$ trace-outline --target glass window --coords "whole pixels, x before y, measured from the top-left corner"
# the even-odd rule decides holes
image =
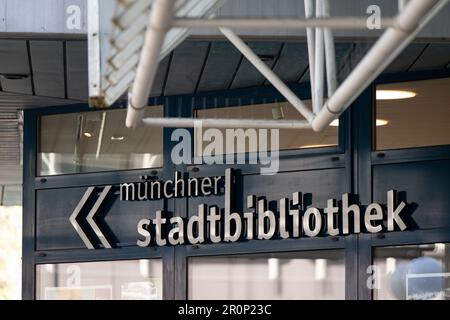
[[[377,92],[376,111],[376,150],[382,150],[442,145],[450,144],[450,110],[448,101],[450,101],[450,78],[438,79],[379,85],[376,88]]]
[[[36,297],[39,300],[162,300],[162,260],[153,259],[151,260],[108,261],[102,262],[94,262],[38,265],[36,270],[37,278],[36,286],[37,290]]]
[[[304,120],[297,110],[288,102],[253,105],[215,108],[201,109],[196,109],[196,118],[228,118],[251,119],[271,119],[280,120],[284,119],[289,120]],[[294,130],[284,129],[279,129],[279,150],[315,148],[334,146],[338,145],[338,133],[339,121],[334,121],[330,126],[321,133],[317,133],[310,129],[298,129]],[[255,152],[255,146],[249,145],[245,152]],[[197,156],[201,155],[196,143],[195,151]],[[303,101],[311,109],[311,101]],[[226,129],[220,129],[224,138]],[[196,137],[196,142],[201,138],[197,132]],[[203,143],[203,149],[207,144]],[[224,153],[227,153],[224,147]]]
[[[40,122],[39,142],[37,159],[38,175],[51,175],[105,171],[161,167],[163,163],[163,127],[141,126],[135,129],[129,129],[125,127],[126,109],[115,110],[89,112],[74,114],[64,114],[45,116],[41,117]],[[163,117],[163,106],[146,107],[145,117]]]
[[[190,258],[188,266],[188,299],[335,299],[345,299],[345,273],[344,252],[340,250],[323,250],[321,251],[263,254]]]
[[[450,300],[450,244],[437,243],[435,244],[383,247],[374,249],[374,299],[391,300],[418,299]]]

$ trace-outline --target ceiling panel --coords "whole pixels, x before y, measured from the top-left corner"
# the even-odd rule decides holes
[[[387,68],[383,73],[390,73],[405,72],[409,70],[410,68],[422,53],[427,46],[427,44],[423,43],[413,43],[408,46]]]
[[[172,54],[166,56],[159,64],[157,72],[155,78],[154,84],[152,88],[150,96],[153,97],[160,96],[162,95],[165,83],[169,65],[169,63],[171,59]]]
[[[20,93],[29,94],[33,94],[30,76],[27,42],[26,40],[20,40],[0,39],[0,83],[3,91],[15,92]],[[17,77],[19,75],[22,77]]]
[[[16,40],[0,39],[0,73],[5,74],[24,74],[29,75],[30,73],[29,65],[28,61],[27,42],[26,40]]]
[[[63,98],[65,98],[65,80],[63,41],[37,41],[30,41],[30,50],[31,62],[33,73],[33,81],[36,95]]]
[[[6,78],[4,77],[0,77],[1,86],[3,91],[22,94],[31,95],[33,94],[32,82],[30,77],[28,77],[16,79],[8,77]]]
[[[337,66],[340,66],[344,61],[351,50],[352,48],[352,43],[335,43],[335,47],[336,63]]]
[[[242,56],[238,50],[229,42],[212,42],[206,62],[198,88],[199,92],[222,90],[227,87],[231,83],[234,72],[238,66]]]
[[[345,68],[347,57],[351,55],[352,51],[354,48],[352,43],[335,43],[335,53],[337,70],[341,70],[341,69]],[[299,82],[306,82],[310,81],[309,66],[308,67],[308,68],[304,73],[300,79],[299,77]],[[309,59],[308,61],[308,66],[309,64]],[[307,46],[306,49],[307,51]]]
[[[258,86],[262,85],[266,79],[261,74],[248,60],[244,58],[241,63],[234,79],[231,85],[231,89]],[[272,68],[277,59],[281,48],[282,42],[251,42],[247,44],[254,52],[256,54],[260,56],[270,68]]]
[[[450,60],[450,44],[446,43],[435,43],[427,46],[425,50],[410,69],[409,71],[414,71],[429,70],[445,68],[449,64]]]
[[[178,47],[174,51],[169,71],[167,83],[164,91],[164,95],[185,94],[194,93],[203,67],[209,46],[209,42],[199,41],[188,41],[183,43]]]
[[[5,92],[0,92],[0,113],[6,110],[14,110],[28,107],[51,106],[70,104],[78,103],[78,101],[57,98],[45,97],[36,96]]]
[[[339,82],[341,82],[352,72],[356,65],[360,62],[362,58],[370,50],[374,43],[373,41],[368,40],[364,41],[359,41],[355,43],[351,43],[349,48],[345,52],[339,62],[337,70],[337,77]]]
[[[283,81],[288,82],[296,82],[304,73],[308,67],[308,51],[306,43],[285,43],[281,52],[280,56],[277,61],[273,69],[273,70]]]
[[[88,100],[88,66],[87,43],[86,41],[66,41],[66,62],[67,84],[67,98],[70,99],[86,101]]]

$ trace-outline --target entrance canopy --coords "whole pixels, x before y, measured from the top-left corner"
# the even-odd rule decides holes
[[[87,29],[88,20],[87,7],[96,0],[76,0],[57,5],[51,0],[33,1],[4,0],[6,10],[0,10],[0,128],[0,178],[4,184],[21,183],[21,137],[22,133],[21,116],[16,110],[31,107],[84,103],[88,100],[88,61],[94,62],[92,54],[88,60]],[[160,61],[150,93],[150,97],[192,94],[210,91],[260,87],[271,84],[216,27],[191,28],[188,39],[184,40]],[[248,47],[288,86],[300,82],[309,82],[311,69],[308,54],[306,28],[277,28],[266,25],[262,29],[237,27],[232,30],[243,39]],[[447,17],[450,13],[448,4],[420,33],[417,37],[382,73],[410,72],[426,70],[448,70],[450,59],[450,22]],[[302,20],[305,15],[304,2],[295,0],[273,0],[255,1],[227,0],[215,13],[215,20],[251,18],[245,20],[263,19],[266,23],[270,19],[284,22],[288,19]],[[337,84],[341,83],[355,67],[384,30],[365,29],[334,29]],[[331,0],[330,4],[332,17],[368,17],[366,10],[373,1],[347,0]],[[97,52],[98,62],[105,62],[110,38],[111,18],[114,13],[115,0],[98,0],[102,6],[100,20],[102,50]],[[380,7],[384,23],[391,21],[398,11],[398,1],[380,0],[375,2]],[[132,84],[132,79],[119,100],[125,101],[128,89]],[[149,3],[148,10],[142,13],[147,20],[151,7]],[[105,72],[96,74],[103,78]]]
[[[292,121],[276,120],[259,121],[240,119],[205,119],[202,124],[220,127],[260,127],[273,128],[277,127],[296,129],[309,127],[316,131],[322,131],[345,110],[368,85],[403,51],[434,16],[447,4],[446,0],[424,2],[419,0],[406,1],[398,1],[398,13],[392,18],[381,18],[381,10],[379,6],[369,6],[366,13],[372,13],[372,21],[366,17],[333,17],[329,0],[304,0],[305,19],[243,18],[215,18],[214,14],[226,1],[201,1],[132,0],[128,1],[117,1],[111,22],[112,26],[110,33],[106,59],[103,66],[99,52],[101,47],[99,23],[91,23],[88,35],[90,42],[90,91],[91,103],[96,106],[108,106],[118,98],[130,87],[126,125],[131,128],[141,124],[171,126],[194,126],[194,119],[184,119],[182,123],[175,119],[155,118],[142,119],[143,111],[154,84],[159,63],[174,48],[188,36],[192,28],[217,28],[220,32],[262,75],[271,84],[289,101],[305,120]],[[265,62],[261,56],[254,52],[231,28],[242,28],[259,29],[268,28],[307,29],[309,71],[312,96],[312,109],[306,106]],[[336,51],[333,29],[382,29],[386,29],[348,76],[339,83],[337,78]],[[99,16],[100,10],[98,3],[92,2],[91,7],[92,17]]]

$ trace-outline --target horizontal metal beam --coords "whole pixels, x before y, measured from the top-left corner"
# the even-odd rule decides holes
[[[144,125],[178,128],[191,128],[196,126],[200,126],[210,128],[248,128],[285,129],[310,129],[311,125],[305,120],[274,120],[252,119],[242,119],[220,118],[207,118],[203,119],[193,118],[165,118],[159,117],[153,118],[144,118],[143,121]]]
[[[303,19],[290,19],[282,18],[272,19],[266,18],[260,19],[248,18],[250,19],[234,18],[201,19],[189,18],[181,18],[173,20],[173,27],[178,28],[231,28],[254,29],[298,29],[313,28],[352,29],[367,29],[367,17],[346,17],[344,18],[325,18]],[[394,26],[394,19],[390,18],[384,18],[381,22],[382,29]]]

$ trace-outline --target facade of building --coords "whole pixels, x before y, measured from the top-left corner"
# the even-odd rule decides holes
[[[30,154],[24,158],[24,236],[24,294],[26,298],[85,297],[195,299],[199,298],[248,299],[282,298],[287,299],[369,299],[411,298],[421,294],[445,295],[448,282],[449,235],[448,230],[449,133],[447,99],[450,80],[448,70],[436,72],[412,72],[387,76],[372,84],[339,121],[339,126],[316,136],[310,133],[281,131],[279,172],[274,175],[259,175],[259,165],[245,164],[226,165],[214,164],[173,165],[170,155],[175,142],[171,140],[173,129],[138,128],[131,134],[122,126],[125,111],[121,106],[107,111],[92,110],[85,105],[32,109],[25,112],[25,148]],[[217,189],[173,197],[169,192],[146,198],[144,187],[146,181],[173,181],[177,171],[185,178],[224,177],[228,168],[232,168],[234,177],[231,199],[233,212],[260,212],[260,207],[248,209],[248,194],[268,201],[267,205],[279,219],[280,199],[287,198],[290,210],[296,205],[292,193],[301,192],[301,216],[309,207],[326,208],[328,199],[336,199],[342,216],[344,208],[342,195],[349,193],[355,196],[349,202],[361,204],[360,233],[351,215],[347,235],[343,231],[342,221],[336,218],[337,235],[331,236],[324,222],[318,236],[306,235],[305,227],[292,225],[287,240],[280,233],[280,222],[276,224],[277,232],[267,240],[249,239],[248,221],[243,222],[243,232],[238,240],[225,242],[225,234],[219,232],[220,243],[212,243],[210,228],[204,241],[191,241],[186,233],[183,244],[170,245],[168,238],[170,217],[197,217],[200,204],[218,208],[223,216],[227,195],[226,187],[221,185]],[[152,99],[148,113],[177,117],[217,113],[233,116],[236,109],[242,117],[261,108],[280,108],[285,116],[289,115],[289,106],[270,87],[250,90],[228,90],[220,92]],[[159,209],[168,222],[162,228],[166,243],[158,243],[154,233],[150,243],[144,243],[147,234],[137,228],[142,219],[156,219]],[[363,212],[371,202],[381,204],[385,220],[378,231],[368,231]],[[388,88],[416,93],[414,97],[397,100],[376,100],[376,94]],[[388,211],[396,210],[403,201],[406,206],[390,229]],[[81,210],[74,217],[88,239],[86,244],[69,219],[77,209]],[[298,85],[298,94],[308,97],[306,86]],[[127,201],[125,187],[137,188]],[[396,196],[390,204],[387,193],[396,190]],[[428,279],[426,274],[434,274],[436,278]],[[87,220],[92,213],[94,224]]]
[[[309,129],[242,131],[248,142],[254,133],[259,146],[266,143],[263,155],[249,142],[243,151],[227,148],[237,137],[220,128],[213,132],[200,128],[125,127],[126,101],[122,99],[108,109],[92,109],[87,102],[87,51],[84,1],[67,1],[60,7],[48,6],[63,13],[66,19],[51,25],[34,21],[23,30],[11,19],[6,19],[0,53],[1,106],[13,114],[18,105],[23,111],[23,174],[22,295],[24,299],[407,299],[448,299],[450,286],[450,219],[448,214],[450,185],[450,47],[446,9],[355,101],[343,115],[320,134]],[[301,119],[297,112],[233,46],[215,33],[198,31],[161,62],[145,114],[149,117],[198,118]],[[291,31],[241,31],[241,35],[254,51],[309,107],[311,98],[306,38]],[[336,55],[339,79],[343,80],[376,39],[378,32],[336,33]],[[248,1],[248,6],[230,0],[219,15],[268,15],[275,6],[279,16],[304,16],[302,7],[289,0],[277,7],[276,1]],[[357,4],[334,8],[344,14],[363,14],[370,3],[358,0]],[[182,155],[185,163],[174,163],[174,155],[184,134],[193,137]],[[200,157],[211,146],[212,136],[225,138],[214,151],[215,160]],[[9,172],[19,159],[0,162],[0,173]],[[275,164],[267,160],[276,160],[276,174],[261,174],[261,168]],[[37,26],[47,26],[52,34],[34,35]],[[391,13],[395,9],[385,1],[377,1]],[[278,148],[269,139],[278,135]],[[81,21],[75,20],[79,9]]]

